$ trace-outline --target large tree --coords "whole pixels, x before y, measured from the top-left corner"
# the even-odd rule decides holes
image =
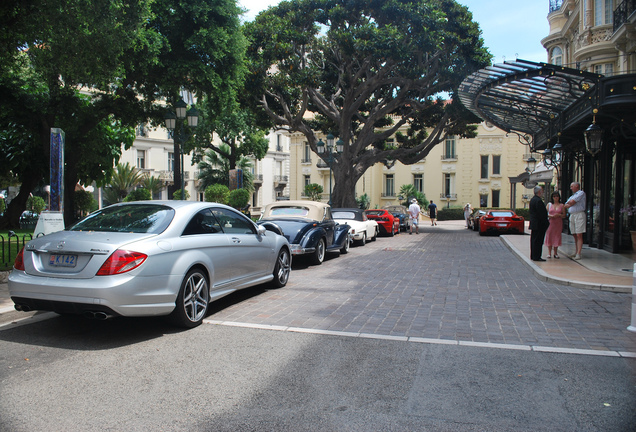
[[[377,163],[396,160],[409,165],[421,160],[448,135],[474,136],[475,128],[469,124],[477,120],[452,97],[465,76],[489,64],[490,56],[484,47],[480,31],[467,8],[449,0],[295,0],[284,2],[261,13],[253,22],[245,25],[249,41],[248,56],[251,72],[248,81],[252,96],[278,128],[304,134],[314,153],[320,136],[331,133],[344,142],[344,151],[335,157],[333,167],[335,182],[332,200],[335,207],[355,206],[355,184],[367,169]],[[450,101],[441,100],[440,94],[450,95]]]
[[[240,168],[246,163],[242,160],[248,157],[253,157],[257,160],[261,160],[267,153],[269,145],[268,139],[264,137],[268,128],[258,124],[258,120],[250,110],[241,106],[235,89],[231,89],[220,96],[215,98],[206,96],[199,105],[199,110],[203,117],[199,125],[195,145],[198,151],[193,159],[193,163],[201,162],[201,157],[196,155],[212,152],[216,153],[218,161],[229,170]],[[217,144],[213,138],[215,133],[222,144]]]
[[[3,33],[0,39],[0,149],[5,158],[0,163],[2,171],[11,172],[21,180],[20,193],[11,203],[0,226],[15,226],[29,194],[37,184],[48,181],[49,138],[50,127],[61,127],[66,133],[65,220],[71,222],[73,193],[77,181],[107,180],[121,152],[121,147],[132,145],[132,126],[149,120],[156,124],[162,120],[165,100],[171,103],[178,100],[182,88],[200,97],[222,91],[242,76],[245,43],[240,29],[239,10],[234,0],[219,0],[212,3],[206,0],[137,0],[129,2],[117,2],[110,0],[8,0],[1,5]]]

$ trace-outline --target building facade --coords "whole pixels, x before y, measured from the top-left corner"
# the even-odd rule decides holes
[[[526,170],[529,154],[524,146],[519,145],[517,136],[508,134],[488,123],[484,122],[478,125],[478,137],[470,139],[451,137],[434,147],[425,159],[413,165],[404,165],[399,162],[392,164],[379,163],[368,169],[356,184],[356,197],[366,194],[369,198],[371,208],[381,208],[405,201],[409,197],[399,197],[399,190],[404,185],[412,185],[440,207],[462,207],[468,202],[474,207],[523,207],[529,199],[528,191],[523,185],[515,186],[510,183],[510,177],[516,177]],[[303,134],[292,134],[290,150],[291,163],[290,172],[290,199],[304,199],[304,189],[306,185],[314,183],[321,185],[324,191],[322,201],[329,202],[330,188],[335,187],[329,165],[311,151]],[[514,187],[521,188],[514,197],[511,192]]]
[[[477,115],[503,129],[518,134],[532,151],[542,152],[544,161],[555,167],[557,174],[557,186],[565,200],[570,194],[570,183],[579,182],[586,193],[586,208],[587,224],[584,242],[590,246],[614,252],[629,251],[636,242],[631,235],[636,233],[636,218],[633,213],[635,203],[636,145],[636,44],[636,2],[632,0],[619,2],[611,0],[549,0],[549,16],[550,32],[542,41],[547,51],[549,63],[537,63],[519,59],[492,66],[473,73],[462,82],[458,91],[462,103]]]

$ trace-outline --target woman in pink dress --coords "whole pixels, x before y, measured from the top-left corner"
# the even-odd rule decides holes
[[[558,248],[562,243],[562,237],[563,219],[565,216],[565,208],[560,199],[560,195],[558,191],[554,191],[551,196],[551,200],[547,207],[548,213],[549,225],[545,237],[545,244],[548,248],[548,258],[552,258],[559,259],[558,252]],[[554,247],[554,254],[552,254],[552,250]]]

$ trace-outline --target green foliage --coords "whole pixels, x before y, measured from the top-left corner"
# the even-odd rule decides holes
[[[428,206],[429,202],[426,198],[424,194],[416,189],[414,185],[406,184],[401,186],[399,194],[400,199],[403,200],[401,204],[407,207],[411,204],[411,200],[415,197],[420,207],[424,207]]]
[[[240,29],[239,7],[234,0],[138,0],[134,2],[120,2],[109,0],[52,0],[32,2],[10,1],[0,6],[0,152],[0,173],[12,173],[21,184],[20,193],[9,205],[12,220],[2,219],[0,226],[15,225],[28,196],[37,185],[48,179],[49,134],[51,127],[60,127],[66,134],[65,160],[66,217],[73,212],[74,186],[79,181],[86,184],[96,180],[99,186],[109,177],[121,154],[122,145],[128,149],[134,140],[134,126],[143,122],[158,124],[163,118],[166,99],[170,105],[178,99],[181,90],[191,91],[199,99],[217,99],[229,89],[240,88],[245,71],[244,60],[245,38]],[[94,89],[94,94],[87,96],[84,89]],[[112,202],[119,202],[124,196],[114,196]]]
[[[322,197],[323,189],[321,185],[314,183],[305,186],[303,194],[313,201],[320,201]]]
[[[451,207],[452,208],[442,207],[443,208],[438,207],[437,218],[438,221],[453,220],[464,220],[464,213],[463,208]]]
[[[229,177],[231,162],[229,157],[232,153],[229,145],[222,144],[215,150],[208,150],[205,154],[205,160],[198,162],[199,172],[198,178],[201,182],[201,187],[205,190],[209,185],[220,184],[229,185]],[[240,157],[236,164],[236,168],[243,170],[243,187],[252,193],[254,191],[253,180],[253,176],[250,169],[252,165],[250,161],[247,157]]]
[[[190,197],[189,191],[185,190],[185,195],[186,196],[182,197],[182,190],[180,189],[176,190],[175,190],[173,194],[173,200],[188,200]]]
[[[515,213],[520,216],[524,217],[524,219],[529,220],[530,215],[529,214],[529,208],[517,208],[516,210],[515,208]]]
[[[228,204],[233,207],[240,210],[246,207],[250,200],[251,195],[249,191],[245,189],[236,189],[229,192],[228,200]]]
[[[149,175],[145,175],[140,183],[143,188],[149,190],[151,194],[151,197],[157,195],[164,189],[164,185],[162,181],[155,177]]]
[[[133,190],[125,197],[124,202],[139,201],[148,200],[152,200],[152,193],[147,189],[142,187]],[[175,192],[180,192],[180,190]]]
[[[205,189],[204,196],[206,202],[215,202],[223,204],[228,204],[229,200],[229,190],[228,186],[221,184],[215,184],[209,186]]]
[[[3,214],[6,208],[6,202],[4,198],[0,198],[0,214]]]
[[[370,199],[366,193],[356,198],[356,203],[358,207],[364,210],[365,210],[369,209],[370,205]]]
[[[355,202],[355,186],[358,179],[374,164],[388,160],[409,164],[420,161],[449,134],[474,137],[476,118],[457,101],[444,102],[436,96],[443,92],[454,96],[461,81],[473,72],[490,64],[490,56],[483,44],[480,30],[468,9],[452,0],[399,0],[385,1],[297,0],[281,2],[258,15],[254,21],[244,25],[250,42],[247,53],[250,71],[246,88],[262,115],[268,115],[279,127],[303,134],[314,152],[319,138],[331,133],[344,142],[345,150],[333,168],[335,183],[332,199],[334,206],[353,206]],[[396,138],[389,146],[389,138]]]
[[[26,208],[28,210],[34,213],[39,214],[46,208],[46,203],[42,197],[32,195],[27,199]]]
[[[75,190],[74,193],[74,199],[75,213],[77,214],[84,215],[93,211],[98,207],[98,205],[91,192],[84,190]]]
[[[123,201],[126,196],[135,188],[141,184],[143,180],[143,176],[139,170],[128,163],[124,164],[117,164],[115,171],[112,175],[108,184],[104,189],[104,199],[108,204],[112,204]]]

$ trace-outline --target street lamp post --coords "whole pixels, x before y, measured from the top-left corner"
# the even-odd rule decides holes
[[[184,161],[183,146],[188,136],[188,129],[195,129],[198,125],[198,111],[193,106],[187,111],[187,105],[182,98],[175,104],[176,114],[172,112],[167,112],[164,118],[166,127],[172,137],[174,142],[173,179],[173,187],[172,194],[176,189],[177,185],[180,185],[181,191],[181,200],[185,199]],[[183,124],[183,120],[187,118],[187,129]]]
[[[326,138],[327,142],[326,147],[324,143],[321,138],[317,144],[317,151],[319,155],[324,154],[325,150],[325,146],[328,155],[328,159],[326,161],[330,169],[329,176],[329,205],[333,204],[331,198],[332,190],[332,169],[334,160],[334,154],[338,154],[342,153],[344,145],[343,141],[339,139],[334,148],[334,140],[335,138],[333,134],[329,133]]]

